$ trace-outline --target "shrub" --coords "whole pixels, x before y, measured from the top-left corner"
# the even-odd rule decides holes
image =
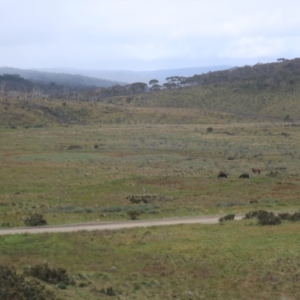
[[[45,286],[34,280],[27,279],[24,275],[17,274],[14,268],[6,266],[0,266],[0,300],[10,300],[15,299],[30,300],[35,299],[44,300],[57,299],[52,292],[45,289]]]
[[[287,220],[295,222],[293,221],[299,221],[300,219],[300,212],[297,212],[293,214],[285,213],[279,213],[278,216],[281,220]]]
[[[82,147],[78,145],[68,145],[70,146],[66,149],[68,150],[72,150],[81,149]]]
[[[259,214],[266,212],[267,211],[261,210],[257,210],[259,211],[251,211],[245,214],[244,220],[245,219],[250,219],[257,218]]]
[[[259,223],[260,224],[264,226],[265,225],[277,225],[281,224],[281,221],[279,217],[274,215],[274,213],[273,212],[269,212],[263,211],[264,212],[260,212],[257,216]]]
[[[219,221],[220,222],[234,220],[235,216],[234,214],[229,214],[225,216],[220,218]]]
[[[11,224],[8,222],[2,222],[0,225],[0,227],[11,227]]]
[[[298,212],[294,213],[294,214],[290,216],[289,220],[294,221],[299,221],[300,219],[300,212]]]
[[[105,289],[101,289],[100,292],[106,295],[111,296],[115,296],[116,294],[115,290],[111,287],[109,287]]]
[[[60,289],[66,289],[67,287],[65,283],[61,282],[56,286]]]
[[[252,211],[248,213],[246,213],[244,219],[250,219],[257,218],[260,225],[277,225],[281,224],[281,217],[279,216],[275,216],[273,212],[268,212],[264,210],[260,210],[256,211]]]
[[[290,220],[291,216],[289,213],[278,213],[278,217],[282,220]]]
[[[25,219],[24,222],[26,226],[40,226],[47,225],[47,223],[45,219],[44,219],[42,215],[36,214],[34,214],[30,216]]]
[[[51,269],[47,263],[43,264],[37,264],[36,266],[32,267],[25,271],[25,274],[28,275],[32,276],[46,282],[53,284],[62,284],[68,285],[70,282],[70,280],[66,270],[62,268],[55,269]]]
[[[126,213],[130,216],[131,220],[136,220],[139,218],[137,217],[141,215],[141,212],[138,210],[131,210]]]

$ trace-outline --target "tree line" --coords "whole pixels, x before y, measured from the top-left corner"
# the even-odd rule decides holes
[[[196,74],[190,77],[176,76],[171,76],[166,78],[164,83],[160,85],[157,79],[150,80],[148,84],[143,82],[137,82],[125,85],[118,84],[110,86],[101,87],[93,85],[87,86],[80,80],[74,85],[68,85],[58,84],[54,82],[47,83],[42,80],[38,81],[31,81],[23,78],[18,74],[6,74],[0,75],[0,89],[2,92],[9,91],[16,91],[29,93],[33,96],[37,96],[45,94],[53,98],[63,98],[100,101],[110,97],[131,95],[149,92],[158,92],[163,90],[178,89],[198,85],[210,85],[227,84],[231,85],[242,84],[251,84],[260,89],[268,87],[275,88],[283,84],[293,89],[295,83],[299,81],[300,73],[300,58],[296,58],[291,60],[280,58],[276,62],[263,64],[257,64],[253,66],[234,67],[226,70],[210,72],[203,74]]]

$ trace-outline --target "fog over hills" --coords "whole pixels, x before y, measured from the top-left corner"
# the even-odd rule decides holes
[[[78,74],[97,78],[101,78],[114,81],[121,82],[125,84],[128,83],[141,82],[148,83],[152,79],[157,79],[160,83],[164,83],[166,78],[172,76],[179,76],[188,77],[192,76],[196,74],[201,74],[221,70],[225,70],[230,68],[233,66],[225,65],[220,66],[195,67],[191,68],[169,69],[162,70],[144,71],[117,70],[96,70],[64,68],[42,69],[42,71],[54,72],[61,73]]]
[[[38,69],[38,70],[7,67],[0,67],[0,74],[17,74],[24,78],[33,82],[40,82],[46,84],[54,83],[58,85],[69,86],[83,86],[110,87],[116,85],[124,85],[136,82],[143,82],[148,84],[151,79],[157,79],[162,85],[167,77],[176,76],[189,77],[198,74],[198,75],[210,72],[229,69],[233,66],[224,66],[197,67],[189,68],[171,69],[147,71],[115,70],[98,70],[86,69],[64,68]]]
[[[35,82],[47,84],[56,83],[54,84],[72,87],[110,87],[115,85],[120,84],[120,82],[99,78],[78,74],[69,74],[66,72],[60,72],[52,70],[51,72],[23,69],[8,67],[0,67],[0,74],[19,74],[22,78],[32,81],[30,82]]]

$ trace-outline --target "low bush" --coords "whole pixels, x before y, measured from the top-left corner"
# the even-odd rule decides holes
[[[257,216],[259,223],[260,224],[264,226],[267,225],[277,225],[281,224],[281,221],[279,217],[274,215],[274,213],[273,212],[269,212],[263,211],[264,212],[260,212]]]
[[[6,227],[4,228],[11,227],[11,224],[8,222],[2,222],[1,224],[0,222],[0,227]]]
[[[101,289],[100,292],[101,293],[102,293],[108,296],[114,296],[116,295],[116,291],[111,287],[109,287],[105,289]]]
[[[68,150],[70,150],[81,149],[82,147],[78,145],[69,145],[67,149]]]
[[[139,218],[137,217],[141,215],[141,211],[137,210],[131,210],[126,213],[130,216],[131,220],[136,220]]]
[[[229,214],[225,216],[220,218],[219,221],[219,222],[228,221],[234,220],[235,216],[234,214]]]
[[[28,279],[23,275],[17,274],[15,269],[11,267],[7,266],[0,266],[0,300],[11,300],[15,299],[26,300],[30,300],[34,299],[41,300],[53,300],[57,299],[53,293],[47,290],[46,290],[45,286],[40,283],[36,280]]]
[[[47,225],[47,223],[45,219],[44,219],[42,215],[38,214],[34,214],[30,216],[25,219],[24,222],[26,226],[42,226]]]
[[[170,196],[164,196],[156,194],[144,194],[142,195],[131,195],[126,197],[130,202],[135,204],[144,203],[146,204],[149,203],[156,201],[172,201],[174,197]]]
[[[248,213],[246,213],[244,219],[250,219],[257,218],[260,225],[277,225],[281,224],[281,220],[280,216],[275,216],[273,212],[268,212],[264,210],[259,210],[255,211],[252,211]]]
[[[290,220],[291,216],[289,213],[279,213],[278,216],[281,220]]]
[[[67,287],[65,283],[61,282],[56,286],[60,289],[66,289]]]
[[[100,211],[103,212],[112,213],[125,212],[127,213],[128,211],[137,210],[143,213],[150,213],[156,210],[158,207],[151,204],[140,204],[136,205],[133,206],[135,206],[134,209],[132,205],[109,207],[101,208]]]
[[[38,264],[32,267],[28,268],[25,272],[26,275],[32,276],[48,283],[55,284],[59,284],[64,283],[62,284],[68,285],[70,282],[70,280],[66,270],[62,268],[55,269],[51,269],[47,263],[43,264]]]
[[[221,203],[217,203],[216,206],[219,207],[226,207],[239,206],[243,206],[247,204],[243,202],[219,202]]]
[[[257,218],[259,214],[261,214],[267,211],[262,210],[258,210],[256,211],[251,211],[245,214],[244,220],[245,219],[250,219]]]
[[[300,212],[298,212],[294,213],[294,214],[290,216],[289,220],[292,221],[300,221]]]

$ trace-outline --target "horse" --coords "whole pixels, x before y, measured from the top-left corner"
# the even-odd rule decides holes
[[[224,172],[225,171],[219,171],[218,178],[226,178],[230,175],[229,174]]]
[[[253,175],[254,174],[260,174],[261,172],[262,171],[258,168],[252,168]]]
[[[246,178],[249,179],[250,177],[248,173],[244,173],[239,176],[240,180],[241,178],[246,179]]]

